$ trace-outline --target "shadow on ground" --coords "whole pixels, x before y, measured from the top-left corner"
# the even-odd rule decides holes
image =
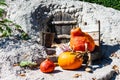
[[[101,42],[101,48],[102,56],[105,57],[110,57],[112,53],[114,53],[119,50],[120,50],[120,44],[110,45],[106,45],[105,42]]]

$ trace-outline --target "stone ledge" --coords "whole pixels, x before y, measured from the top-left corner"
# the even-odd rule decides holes
[[[98,69],[94,70],[94,71],[93,73],[89,73],[84,71],[84,67],[81,68],[76,70],[70,70],[72,71],[68,70],[64,70],[62,69],[58,66],[56,67],[54,72],[52,73],[46,74],[41,72],[39,69],[35,70],[31,70],[27,69],[23,71],[27,72],[23,74],[26,76],[23,76],[12,74],[8,76],[9,78],[10,79],[6,78],[3,79],[7,80],[17,80],[15,79],[19,80],[17,79],[28,80],[94,80],[92,79],[101,80],[108,80],[112,77],[115,72],[112,68],[112,66],[110,65],[100,68],[98,66],[98,65],[95,66],[94,64],[94,68],[97,68],[98,67]],[[80,76],[76,77],[74,76],[78,74],[78,75]]]

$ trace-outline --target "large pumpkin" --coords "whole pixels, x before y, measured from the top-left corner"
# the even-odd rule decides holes
[[[60,54],[58,58],[58,62],[59,66],[63,69],[66,69],[71,70],[80,68],[83,62],[82,56],[81,58],[79,55],[79,53],[75,52],[64,52]]]
[[[75,51],[85,51],[85,44],[87,44],[87,48],[90,52],[94,51],[95,47],[95,43],[93,39],[88,33],[82,32],[82,30],[78,27],[74,28],[73,28],[70,33],[71,34],[70,41],[70,47]]]

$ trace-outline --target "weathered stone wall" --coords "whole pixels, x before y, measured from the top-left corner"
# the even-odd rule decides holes
[[[111,8],[106,8],[103,6],[98,5],[94,4],[77,1],[65,0],[43,0],[22,0],[20,1],[16,0],[12,1],[10,0],[6,0],[9,6],[8,11],[8,18],[9,18],[22,26],[25,31],[29,33],[34,40],[38,40],[40,32],[46,25],[46,23],[51,15],[52,14],[54,15],[56,12],[60,11],[68,13],[72,16],[77,19],[80,26],[83,26],[85,21],[86,23],[87,21],[87,25],[92,27],[92,26],[96,25],[96,21],[99,20],[100,20],[101,24],[101,44],[105,46],[102,46],[102,50],[103,54],[104,54],[108,56],[112,53],[117,51],[118,52],[119,52],[120,36],[119,38],[120,32],[119,33],[120,23],[120,11],[115,10]]]
[[[1,39],[0,40],[0,80],[44,80],[57,80],[55,79],[71,80],[76,79],[81,80],[90,80],[94,78],[103,80],[102,79],[107,76],[112,76],[111,72],[113,72],[112,66],[115,65],[119,66],[119,64],[118,64],[120,60],[119,58],[115,58],[116,54],[112,56],[116,59],[105,58],[101,60],[101,64],[95,65],[93,65],[94,70],[93,74],[85,72],[81,69],[77,71],[69,71],[61,70],[61,68],[57,67],[55,71],[52,75],[44,74],[38,70],[34,70],[24,69],[18,66],[14,66],[15,63],[18,63],[22,61],[32,61],[37,60],[41,58],[46,58],[47,55],[44,47],[37,43],[38,42],[40,38],[39,37],[40,31],[44,29],[47,26],[46,23],[49,20],[50,16],[55,14],[56,12],[61,11],[69,14],[78,20],[80,27],[84,27],[84,22],[87,22],[87,26],[91,26],[91,28],[93,28],[92,26],[97,26],[96,20],[100,20],[101,24],[101,30],[100,28],[101,34],[100,36],[101,40],[101,49],[102,53],[105,57],[109,57],[111,53],[115,53],[120,54],[120,31],[119,33],[120,27],[120,11],[115,10],[111,8],[107,8],[103,6],[98,5],[84,2],[69,0],[6,0],[7,3],[9,7],[8,6],[7,12],[8,10],[7,16],[8,18],[21,25],[24,30],[29,33],[29,35],[33,38],[27,41],[22,40],[18,40],[13,37]],[[78,78],[72,78],[73,75],[79,73],[83,75]],[[18,73],[19,73],[22,72],[26,75],[21,77]],[[118,80],[119,78],[120,80],[120,76],[118,76],[118,79],[116,77],[116,80]],[[109,64],[109,66],[103,67],[107,64]],[[67,74],[71,74],[68,77]]]

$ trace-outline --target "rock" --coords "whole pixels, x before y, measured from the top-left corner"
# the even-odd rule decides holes
[[[1,47],[0,53],[1,51],[0,56],[1,54],[0,58],[1,56],[1,61],[10,61],[11,64],[18,63],[23,60],[24,61],[34,61],[38,59],[39,58],[44,58],[48,55],[46,55],[46,51],[45,51],[44,47],[43,47],[38,44],[34,42],[18,41],[14,39],[9,39],[5,40],[5,42],[1,41],[2,45],[1,43],[0,49]]]
[[[58,7],[58,5],[56,5],[55,4],[54,9],[57,9]]]
[[[75,16],[76,18],[81,14],[79,12],[76,12]]]
[[[33,0],[24,1],[20,1],[20,2],[16,0],[14,1],[6,0],[9,6],[8,11],[8,18],[9,18],[22,26],[22,27],[28,34],[32,36],[33,39],[36,40],[38,39],[33,37],[34,36],[39,37],[39,32],[43,30],[46,25],[47,27],[46,23],[48,19],[48,16],[51,16],[50,13],[54,15],[55,13],[60,11],[64,12],[69,13],[77,18],[78,14],[78,12],[84,16],[81,18],[78,17],[78,24],[82,24],[82,20],[84,22],[86,22],[90,25],[88,26],[92,26],[96,25],[96,20],[100,20],[101,24],[101,42],[105,42],[103,43],[100,44],[102,45],[109,45],[107,46],[111,51],[112,52],[102,50],[102,54],[105,54],[105,56],[109,56],[111,53],[116,51],[114,48],[114,50],[110,48],[111,42],[114,46],[115,45],[119,44],[119,40],[120,40],[119,36],[120,36],[119,30],[120,18],[118,17],[120,14],[120,12],[111,8],[106,8],[102,6],[95,4],[87,3],[78,1],[74,1],[74,2],[69,0],[65,1],[60,1],[56,2],[56,0],[52,0],[46,1],[36,0],[33,4]],[[109,40],[113,39],[113,41],[112,42]],[[103,49],[105,48],[100,47]],[[114,44],[113,42],[114,40]],[[108,34],[110,35],[107,35]],[[109,55],[106,55],[107,54]]]
[[[0,71],[1,75],[0,79],[8,80],[7,79],[6,77],[9,76],[9,79],[11,76],[11,80],[12,79],[16,78],[15,75],[17,76],[17,71],[21,70],[20,66],[19,68],[19,64],[21,61],[27,61],[36,62],[40,64],[47,56],[46,51],[46,49],[42,46],[35,42],[30,40],[26,41],[22,40],[18,40],[12,37],[10,38],[6,38],[0,39]],[[18,64],[18,65],[15,66],[15,64]],[[17,66],[17,69],[16,67]]]
[[[70,8],[69,10],[69,14],[70,12],[71,14],[76,12],[76,9],[74,8]]]
[[[66,11],[64,12],[69,13],[69,9],[65,9]]]
[[[61,9],[61,10],[64,14],[65,10],[65,9]]]
[[[69,5],[66,7],[71,8],[75,7],[75,5],[71,3],[66,4]]]
[[[61,8],[62,9],[66,9],[66,5],[62,5]]]
[[[69,80],[77,79],[80,80],[78,79],[90,80],[94,79],[101,80],[106,79],[104,80],[108,80],[112,77],[110,76],[113,76],[115,72],[114,71],[112,68],[112,66],[117,64],[118,66],[117,62],[118,64],[118,60],[116,59],[114,59],[112,63],[109,65],[104,66],[106,62],[105,61],[107,60],[103,60],[102,64],[92,66],[94,71],[92,72],[94,73],[90,73],[83,71],[83,68],[78,69],[79,71],[80,72],[76,71],[72,71],[66,70],[61,69],[58,65],[55,69],[54,74],[54,75],[50,75],[52,74],[48,75],[47,73],[47,75],[41,72],[39,69],[34,71],[34,70],[25,69],[21,69],[19,66],[11,67],[10,68],[10,64],[7,63],[7,65],[4,64],[2,69],[1,70],[3,73],[0,75],[2,76],[1,79],[8,80],[14,80],[12,79],[22,80],[20,79],[25,80],[27,79],[32,80],[43,79],[44,77],[44,80],[48,80],[50,79],[54,80],[59,79],[66,80],[70,79]],[[74,76],[74,75],[74,74],[78,74],[82,75],[76,78],[72,76]],[[65,75],[69,73],[69,76],[65,76]],[[117,79],[119,79],[119,75],[118,74]],[[25,74],[24,75],[24,76],[21,75]],[[57,71],[57,74],[55,74],[56,73]],[[9,79],[8,77],[9,75]]]
[[[36,61],[40,63],[40,59],[41,60],[47,56],[46,52],[45,47],[41,46],[41,44],[37,44],[41,41],[39,37],[40,37],[40,32],[44,31],[47,25],[47,22],[51,16],[60,11],[68,13],[72,16],[73,16],[78,19],[78,24],[80,24],[80,26],[83,26],[83,23],[87,23],[87,26],[99,26],[96,24],[99,19],[100,21],[100,29],[101,49],[101,53],[103,58],[109,58],[112,53],[120,54],[120,30],[120,26],[119,28],[120,22],[120,11],[107,7],[107,8],[103,6],[95,4],[73,0],[23,0],[6,0],[7,3],[9,7],[8,6],[7,13],[7,18],[21,25],[24,31],[28,33],[30,35],[31,39],[27,41],[22,40],[18,40],[14,38],[8,38],[0,39],[0,74],[1,72],[0,79],[3,80],[30,80],[39,80],[41,79],[48,80],[52,78],[52,80],[55,80],[59,78],[65,80],[72,80],[74,79],[69,76],[65,76],[66,74],[70,74],[72,76],[75,72],[75,74],[79,72],[75,71],[68,71],[62,70],[58,66],[54,72],[58,74],[53,74],[54,76],[47,75],[42,73],[38,70],[34,71],[28,70],[27,69],[23,70],[18,66],[17,67],[13,67],[13,63],[18,63],[23,60],[28,61],[26,60],[32,61]],[[101,67],[98,63],[99,67],[98,65],[99,68],[93,68],[96,69],[93,74],[87,73],[80,69],[80,73],[85,76],[83,76],[78,78],[78,80],[80,79],[87,80],[91,80],[92,78],[101,79],[107,79],[113,76],[114,72],[111,68],[113,64],[119,65],[119,59],[118,62],[115,60],[113,58],[111,63],[110,61],[108,66],[103,66]],[[22,72],[26,71],[25,76],[21,78],[19,74],[15,74],[20,72],[22,71]],[[119,75],[117,77],[119,80]],[[98,75],[101,74],[103,75]],[[108,78],[105,77],[107,76]]]
[[[56,13],[61,11],[61,9],[56,9],[54,12]]]

